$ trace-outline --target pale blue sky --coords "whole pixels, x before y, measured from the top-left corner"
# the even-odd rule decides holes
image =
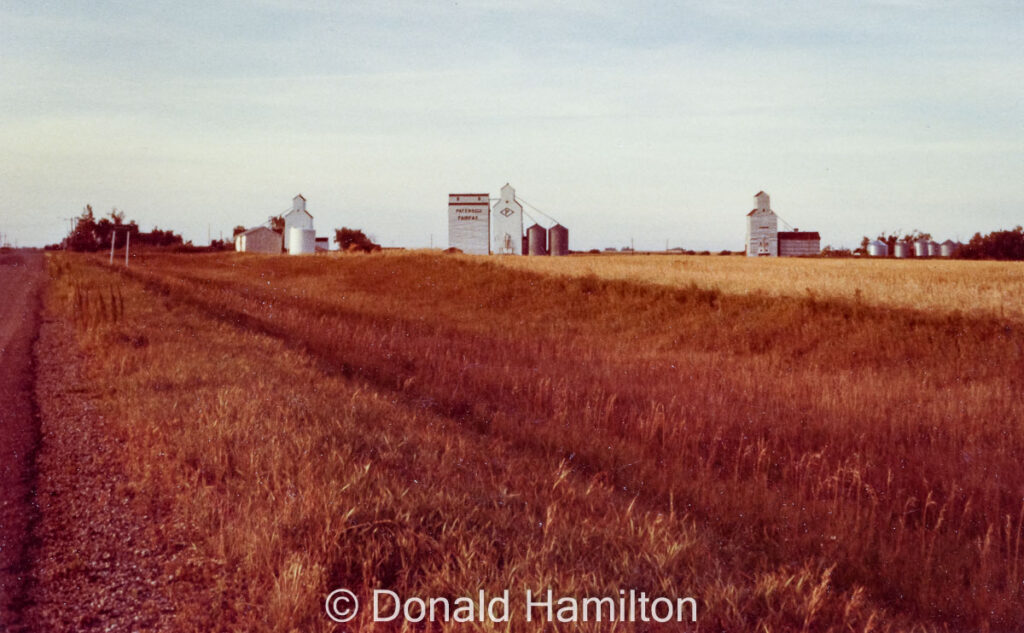
[[[744,218],[758,189],[770,192],[775,210],[795,227],[822,232],[823,243],[853,246],[864,233],[915,228],[955,239],[1024,222],[1019,200],[1024,170],[1024,4],[1017,2],[658,2],[620,3],[585,1],[562,7],[538,0],[427,2],[28,2],[0,2],[0,231],[27,245],[58,241],[86,202],[104,214],[116,205],[144,227],[174,228],[199,244],[239,224],[254,225],[287,208],[294,193],[304,193],[320,234],[343,225],[362,228],[388,246],[446,245],[447,193],[497,191],[509,181],[522,197],[570,227],[572,248],[623,246],[633,237],[637,247],[743,248]]]

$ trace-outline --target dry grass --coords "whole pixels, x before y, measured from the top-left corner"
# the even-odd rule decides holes
[[[417,254],[328,258],[165,256],[152,258],[123,275],[78,257],[54,260],[61,314],[79,323],[80,343],[94,353],[95,381],[107,386],[103,407],[118,422],[141,488],[171,506],[195,537],[196,573],[208,575],[211,604],[191,606],[216,627],[252,630],[330,630],[318,603],[331,587],[391,588],[408,595],[464,595],[479,588],[555,587],[560,594],[583,596],[632,587],[699,598],[701,630],[820,631],[1014,629],[1024,618],[1022,530],[1024,340],[1015,321],[984,315],[875,309],[868,301],[845,301],[823,293],[795,298],[609,280],[538,275],[476,260]]]
[[[515,269],[578,277],[592,274],[602,278],[681,286],[691,284],[732,294],[764,293],[773,296],[804,297],[811,293],[823,298],[859,299],[870,305],[915,309],[945,313],[957,311],[971,314],[992,315],[1024,321],[1024,264],[1016,262],[995,262],[947,260],[756,258],[733,256],[630,255],[577,255],[567,258],[537,257],[515,257],[495,258],[496,262]]]

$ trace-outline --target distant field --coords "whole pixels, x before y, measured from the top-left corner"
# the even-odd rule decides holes
[[[477,589],[553,588],[561,595],[610,595],[623,588],[698,599],[698,625],[580,624],[560,631],[1013,631],[1024,621],[1024,468],[1024,334],[1021,330],[1019,267],[955,262],[749,261],[736,257],[477,258],[419,253],[294,258],[229,254],[143,256],[126,271],[90,256],[50,256],[52,314],[75,324],[103,414],[125,446],[131,485],[170,507],[191,535],[192,574],[210,588],[207,602],[179,606],[206,630],[337,631],[321,610],[330,589],[392,589],[404,595],[474,595]],[[511,625],[437,626],[435,630],[541,631],[520,618]],[[359,617],[350,630],[401,630]],[[956,306],[926,298],[946,288]]]
[[[823,298],[860,298],[867,304],[946,312],[956,311],[1003,316],[1024,321],[1024,263],[952,260],[838,259],[806,259],[800,258],[754,259],[736,256],[628,255],[575,255],[568,258],[536,257],[516,257],[494,258],[497,263],[516,269],[579,276],[593,274],[603,278],[628,280],[679,286],[693,283],[703,288],[716,288],[726,293],[747,294],[761,292],[774,296],[807,297],[809,291]]]

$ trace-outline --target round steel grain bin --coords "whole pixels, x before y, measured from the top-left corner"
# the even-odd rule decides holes
[[[872,257],[884,257],[888,256],[888,245],[882,241],[877,240],[870,242],[867,246],[867,254]]]
[[[289,230],[288,251],[289,255],[310,254],[315,253],[316,246],[315,243],[315,230],[312,229],[294,227]]]
[[[909,258],[911,250],[910,244],[906,242],[897,242],[894,247],[894,257],[899,258]]]
[[[549,254],[553,256],[563,256],[569,254],[568,229],[560,224],[557,224],[548,230],[548,238]]]
[[[929,241],[928,246],[928,257],[936,257],[940,256],[940,244],[934,241]]]
[[[538,224],[534,224],[527,229],[528,255],[532,256],[547,255],[547,232],[543,227]]]
[[[914,242],[914,257],[928,257],[929,253],[929,240],[922,239]]]
[[[953,257],[958,249],[958,245],[951,240],[947,240],[940,245],[940,257]]]

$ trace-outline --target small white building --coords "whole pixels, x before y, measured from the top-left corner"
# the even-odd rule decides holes
[[[504,254],[523,255],[523,208],[515,197],[515,189],[507,183],[501,190],[500,196],[493,207],[492,218],[492,252],[496,254]]]
[[[282,235],[265,226],[257,226],[243,232],[236,236],[236,251],[242,252],[276,254],[281,254],[283,246],[283,240]]]

